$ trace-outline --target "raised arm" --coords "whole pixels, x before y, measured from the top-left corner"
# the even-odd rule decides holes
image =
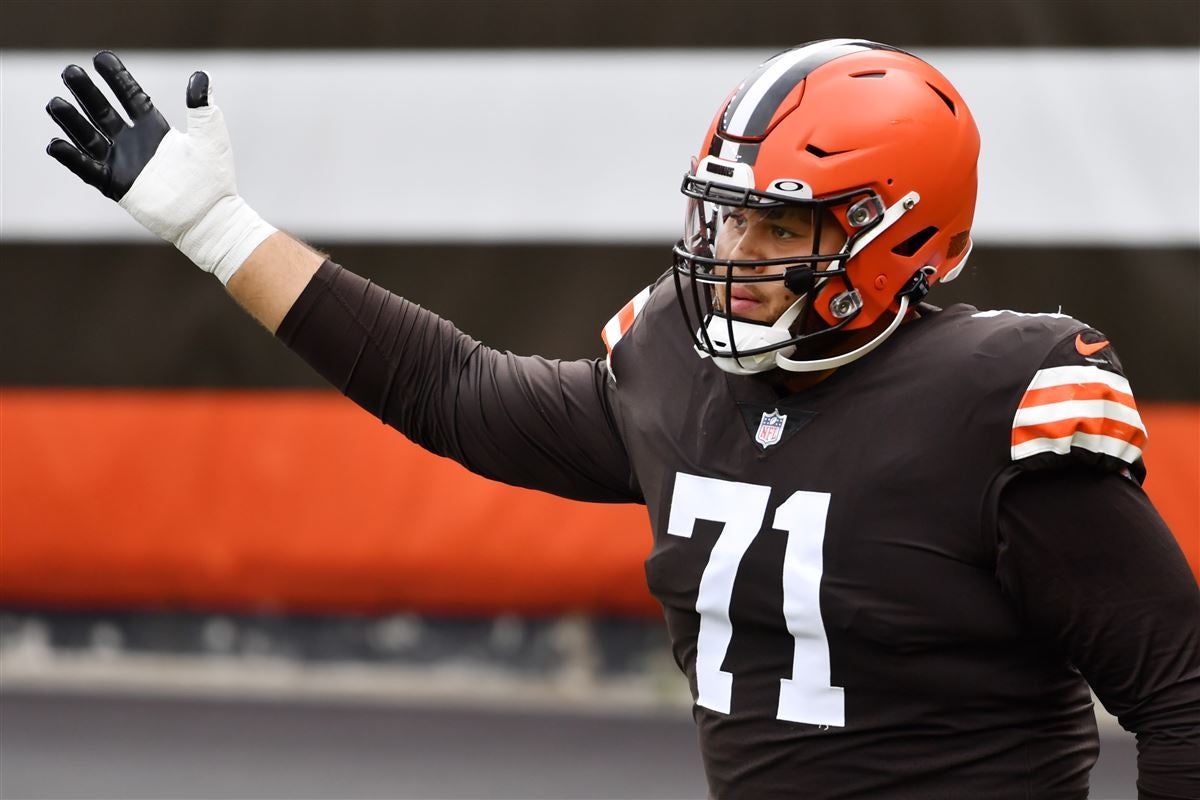
[[[562,361],[496,351],[460,332],[448,321],[327,260],[320,268],[277,330],[278,337],[349,398],[426,449],[457,461],[472,471],[500,481],[580,500],[630,502],[641,501],[610,401],[608,372],[601,360]]]
[[[212,101],[209,75],[195,71],[187,84],[187,133],[172,128],[114,53],[101,52],[93,62],[129,116],[128,122],[112,107],[79,66],[68,66],[62,77],[83,113],[61,98],[53,98],[46,109],[72,141],[52,140],[47,153],[120,205],[148,229],[176,245],[196,265],[220,279],[234,299],[352,399],[423,446],[497,480],[586,500],[631,501],[639,500],[608,397],[607,374],[600,361],[563,362],[498,353],[464,336],[446,321],[327,261],[326,257],[263,221],[237,193],[231,145],[222,115]]]

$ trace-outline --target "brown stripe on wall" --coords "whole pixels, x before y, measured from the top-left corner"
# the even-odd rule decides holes
[[[291,612],[382,612],[403,609],[432,614],[556,614],[578,612],[654,617],[658,612],[645,587],[643,563],[652,542],[643,506],[576,503],[478,478],[450,461],[429,455],[340,397],[327,392],[22,390],[0,391],[5,426],[0,504],[0,605],[49,608],[192,609]],[[1141,411],[1149,431],[1147,490],[1200,574],[1200,453],[1200,406],[1143,405]]]
[[[0,272],[5,286],[0,301],[0,383],[11,386],[318,387],[323,383],[311,370],[240,311],[216,281],[190,266],[180,254],[166,245],[54,245],[8,244],[0,246]],[[567,358],[602,356],[599,332],[605,321],[669,264],[668,247],[561,245],[456,246],[450,245],[352,245],[318,242],[340,263],[432,309],[491,346],[515,352]],[[1066,312],[1106,332],[1118,349],[1140,401],[1200,403],[1200,257],[1195,249],[978,247],[962,278],[936,289],[929,299],[938,305],[968,301],[981,308]]]
[[[388,48],[783,47],[818,38],[857,37],[915,47],[952,46],[997,47],[1050,46],[1195,46],[1200,40],[1200,17],[1192,0],[946,0],[860,0],[844,3],[783,0],[706,2],[618,0],[498,0],[291,0],[174,0],[165,3],[142,0],[6,0],[0,6],[0,47],[13,48],[119,49],[248,48]]]

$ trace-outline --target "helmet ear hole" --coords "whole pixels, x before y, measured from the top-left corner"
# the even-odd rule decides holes
[[[904,257],[910,257],[916,254],[939,230],[935,227],[931,226],[923,229],[892,248],[892,252],[897,255]]]

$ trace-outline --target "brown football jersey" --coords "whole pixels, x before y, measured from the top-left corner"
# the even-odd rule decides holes
[[[1093,364],[1073,350],[1076,335],[1094,337],[1082,323],[1056,315],[987,314],[962,305],[905,324],[885,345],[796,396],[780,391],[775,374],[752,378],[729,375],[696,356],[680,324],[672,288],[665,285],[617,342],[610,356],[625,444],[655,527],[655,544],[645,566],[650,587],[665,609],[677,660],[691,679],[705,757],[715,794],[722,797],[783,797],[805,785],[840,796],[994,796],[1026,770],[1031,786],[1059,785],[1064,772],[1080,777],[1094,759],[1096,734],[1087,686],[1074,669],[1032,636],[1007,602],[996,582],[994,522],[1000,490],[1022,468],[1080,456],[1115,469],[1138,464],[1139,451],[1123,439],[1115,457],[1070,440],[1027,452],[1013,446],[1017,412],[1035,376],[1061,366],[1098,374],[1088,379],[1124,381],[1110,347]],[[1140,430],[1135,408],[1117,403],[1131,422]]]
[[[561,362],[492,352],[431,314],[327,262],[285,319],[278,335],[348,395],[425,446],[490,477],[579,499],[646,503],[655,535],[645,574],[663,608],[676,660],[690,682],[710,792],[719,798],[952,797],[1084,797],[1098,739],[1085,673],[1107,704],[1142,738],[1143,776],[1200,748],[1200,642],[1194,623],[1198,595],[1179,551],[1137,485],[1145,432],[1115,353],[1100,333],[1067,316],[927,308],[878,349],[799,394],[780,389],[779,375],[730,376],[693,351],[669,282],[640,294],[606,326],[607,360]],[[1106,560],[1078,567],[1070,560],[1104,527]],[[1116,594],[1102,610],[1093,601],[1111,580]],[[1028,482],[1029,475],[1070,475],[1067,483]]]

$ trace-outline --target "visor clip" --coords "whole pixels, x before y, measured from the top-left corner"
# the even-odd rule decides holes
[[[883,217],[886,211],[881,200],[877,196],[873,195],[852,205],[847,212],[847,219],[850,225],[855,228],[861,228]]]
[[[836,295],[829,303],[830,314],[839,319],[845,319],[857,313],[863,306],[861,295],[856,288]]]

